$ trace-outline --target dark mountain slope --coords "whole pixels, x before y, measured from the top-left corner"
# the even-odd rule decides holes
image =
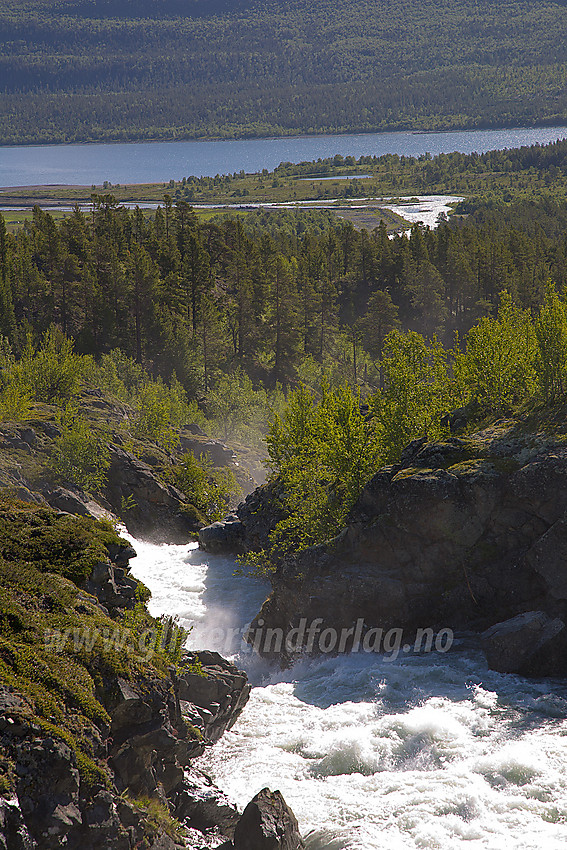
[[[470,0],[373,3],[368,0],[306,3],[248,2],[151,0],[41,3],[25,0],[3,4],[0,13],[0,110],[3,142],[258,135],[284,133],[496,125],[562,121],[567,113],[565,89],[567,11],[564,4],[513,2],[475,4]]]

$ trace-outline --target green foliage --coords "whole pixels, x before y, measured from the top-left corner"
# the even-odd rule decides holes
[[[198,461],[192,452],[187,452],[175,467],[173,472],[175,484],[187,497],[192,504],[211,522],[222,519],[226,514],[231,502],[243,493],[237,482],[233,472],[228,467],[218,468],[213,467],[209,457],[201,454]]]
[[[0,334],[0,376],[4,379],[14,365],[15,360],[9,340]]]
[[[180,666],[185,646],[190,630],[181,626],[177,617],[163,615],[159,618],[154,618],[149,615],[146,606],[149,595],[146,588],[140,583],[137,591],[136,602],[133,608],[124,612],[122,624],[135,635],[134,644],[143,648],[144,655],[151,660],[155,655],[169,665]]]
[[[161,382],[149,382],[142,386],[137,397],[134,427],[136,435],[141,438],[148,438],[169,449],[177,445],[179,439],[173,427],[183,424],[185,416],[185,410],[181,396],[177,387],[171,389]]]
[[[24,421],[29,418],[31,410],[31,396],[21,385],[9,380],[0,387],[0,421]]]
[[[271,550],[267,553],[258,553],[249,557],[246,563],[256,573],[272,567],[285,555],[322,541],[338,531],[364,485],[381,460],[382,452],[376,420],[362,411],[360,395],[345,385],[334,390],[323,383],[319,400],[303,385],[291,393],[283,416],[276,415],[266,438],[270,465],[280,484],[286,515],[277,525],[271,536]]]
[[[528,312],[514,305],[509,293],[503,293],[497,318],[483,318],[467,335],[465,352],[455,351],[455,371],[456,383],[462,394],[462,401],[472,400],[488,411],[506,413],[535,390],[535,372],[534,365],[536,350],[534,327]]]
[[[513,304],[510,295],[504,291],[496,318],[483,318],[469,331],[462,349],[458,342],[452,350],[446,350],[437,339],[427,342],[419,333],[391,330],[384,342],[380,368],[384,387],[367,397],[364,408],[359,395],[347,387],[332,390],[324,383],[319,400],[303,385],[289,395],[284,414],[274,417],[267,439],[270,466],[281,491],[280,497],[285,515],[270,536],[270,548],[247,555],[242,564],[255,575],[267,575],[284,557],[337,534],[362,488],[381,462],[396,463],[403,448],[414,438],[440,439],[445,435],[444,415],[459,404],[474,403],[478,416],[509,414],[539,394],[549,401],[561,399],[567,385],[567,305],[565,296],[559,296],[550,283],[542,306],[534,319],[529,312]],[[498,470],[501,466],[498,460],[489,459]],[[399,475],[412,475],[413,470],[403,470]]]
[[[84,360],[73,352],[73,341],[66,337],[58,327],[51,326],[43,335],[40,347],[36,349],[29,334],[22,357],[13,368],[14,381],[36,401],[46,403],[65,404],[78,394],[81,387],[84,368]]]
[[[204,677],[207,675],[203,668],[202,662],[200,660],[196,655],[194,660],[188,663],[187,662],[183,664],[183,671],[184,671]]]
[[[147,797],[142,796],[134,798],[130,797],[130,802],[146,816],[148,823],[161,833],[165,832],[169,837],[177,842],[182,842],[184,830],[180,822],[173,818],[169,811],[168,806],[161,800],[155,797]]]
[[[226,138],[309,133],[480,126],[512,126],[564,120],[566,59],[564,40],[566,13],[563,4],[542,0],[535,5],[522,0],[478,3],[468,0],[450,4],[434,0],[410,4],[397,0],[384,4],[364,0],[275,3],[164,0],[158,7],[152,2],[85,3],[80,0],[58,4],[21,0],[2,9],[3,48],[0,52],[2,144],[99,140],[128,140],[215,137]]]
[[[263,388],[255,389],[251,379],[243,370],[238,370],[234,373],[220,376],[207,396],[207,411],[209,418],[209,425],[214,433],[223,439],[239,439],[245,443],[258,444],[258,435],[265,433],[272,409],[272,404],[277,404],[280,391],[277,387],[275,392],[269,393]]]
[[[93,384],[108,392],[117,399],[127,402],[133,401],[139,391],[148,381],[149,377],[145,369],[132,358],[127,356],[118,347],[102,355],[97,364],[91,360],[86,376]]]
[[[156,635],[154,648],[158,654],[161,654],[168,663],[177,666],[180,664],[185,645],[190,631],[182,627],[179,623],[177,618],[167,615],[163,615],[157,622]]]
[[[567,223],[567,203],[547,195],[540,199],[480,207],[456,227],[443,222],[435,232],[415,225],[410,234],[390,239],[384,226],[373,235],[343,223],[295,218],[292,225],[257,216],[249,227],[225,216],[221,221],[199,220],[181,200],[164,212],[145,218],[101,199],[94,204],[91,222],[80,211],[56,224],[49,214],[36,211],[31,222],[10,241],[10,278],[18,313],[33,318],[33,332],[39,336],[62,314],[63,297],[57,264],[73,269],[73,284],[65,288],[66,331],[87,358],[69,352],[70,343],[58,344],[52,327],[46,352],[27,349],[19,362],[2,365],[3,376],[35,401],[38,397],[32,385],[49,377],[50,386],[67,374],[67,387],[38,388],[40,398],[71,396],[78,385],[73,374],[82,366],[90,381],[137,409],[135,434],[173,447],[175,427],[197,420],[207,432],[260,447],[273,409],[281,410],[284,389],[301,381],[316,389],[325,373],[334,387],[348,379],[368,393],[385,380],[378,364],[387,332],[398,327],[430,336],[434,329],[447,346],[457,330],[462,338],[481,316],[492,315],[504,290],[513,293],[514,303],[533,312],[543,303],[546,279],[555,280],[559,292],[567,283],[567,257],[563,236]],[[435,158],[363,157],[346,167],[373,172],[372,183],[392,179],[404,186],[427,181],[431,171],[446,188],[456,181],[513,179],[515,187],[544,183],[546,173],[563,174],[567,166],[567,142],[547,146],[466,156],[458,154]],[[131,254],[138,243],[144,249],[153,284],[136,298]],[[284,164],[278,171],[292,179],[310,168],[335,169],[334,162]],[[195,245],[200,258],[193,274],[191,258]],[[108,262],[94,262],[104,244]],[[14,398],[7,407],[17,410],[20,399]],[[22,325],[13,343],[25,336]],[[52,355],[58,345],[64,356]]]
[[[94,434],[87,422],[78,413],[77,408],[67,408],[61,418],[60,424],[61,432],[54,442],[50,463],[51,469],[56,478],[63,483],[71,481],[85,491],[95,493],[101,490],[105,483],[110,462],[110,451],[102,440]]]
[[[386,337],[381,365],[384,379],[384,389],[369,400],[374,414],[381,423],[381,439],[385,456],[391,462],[397,459],[403,447],[411,440],[424,435],[432,439],[440,437],[443,433],[440,423],[441,415],[451,408],[451,389],[448,375],[447,354],[440,343],[434,339],[429,345],[422,336],[412,331],[404,333],[394,330]]]
[[[534,325],[537,349],[536,348],[535,369],[541,393],[546,401],[554,401],[564,394],[567,389],[567,307],[564,294],[561,298],[556,292],[554,286],[550,284],[546,293],[544,304],[535,320]]]

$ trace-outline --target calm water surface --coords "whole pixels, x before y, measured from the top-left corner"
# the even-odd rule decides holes
[[[0,187],[46,184],[65,184],[98,185],[106,181],[114,183],[139,183],[178,180],[185,176],[211,176],[239,171],[256,172],[265,168],[271,170],[283,161],[297,162],[314,160],[340,154],[344,156],[379,155],[390,153],[412,156],[458,151],[466,153],[544,143],[567,137],[567,127],[539,128],[428,133],[397,132],[392,133],[226,141],[214,141],[0,147]]]

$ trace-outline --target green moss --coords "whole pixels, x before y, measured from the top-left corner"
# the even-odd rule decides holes
[[[418,467],[408,467],[401,470],[393,477],[392,481],[401,481],[410,478],[415,477],[422,476],[429,473],[434,474],[435,472],[434,468]]]
[[[149,657],[140,651],[139,636],[146,631],[161,636],[165,625],[150,616],[144,605],[150,592],[140,583],[136,608],[115,621],[104,613],[94,597],[89,597],[70,577],[82,581],[95,556],[97,561],[108,558],[106,546],[121,542],[110,524],[93,520],[60,515],[53,511],[4,498],[0,502],[0,591],[0,683],[22,696],[29,707],[28,713],[46,733],[57,735],[75,751],[82,781],[89,785],[107,784],[107,772],[93,759],[92,742],[110,720],[106,705],[119,677],[137,682],[142,688],[157,679],[167,680],[170,661],[167,647],[153,647]],[[0,765],[0,789],[10,787],[5,778]]]
[[[192,724],[186,722],[186,728],[188,733],[193,739],[198,740],[203,740],[203,734],[201,730],[197,727]]]
[[[165,803],[155,798],[145,797],[139,797],[137,798],[129,798],[129,801],[139,810],[144,813],[149,824],[154,827],[157,833],[165,832],[169,837],[175,841],[182,840],[184,831],[182,826],[176,819],[172,817]]]
[[[7,758],[0,755],[0,797],[8,797],[13,794],[15,785],[14,770],[14,764]]]
[[[201,523],[205,526],[208,522],[205,516],[191,503],[187,503],[180,508],[180,512],[186,517],[188,521],[194,525]]]
[[[75,517],[56,513],[50,509],[13,501],[0,496],[0,556],[9,562],[33,562],[40,571],[57,572],[74,582],[81,582],[89,576],[96,563],[108,560],[108,545],[124,543],[109,522],[104,520],[95,520],[89,517]]]
[[[460,475],[473,473],[481,470],[485,462],[481,459],[464,460],[456,463],[448,467],[447,471],[456,475]]]
[[[515,459],[510,457],[497,456],[489,457],[479,458],[458,463],[448,468],[448,471],[456,475],[481,474],[497,473],[501,475],[507,475],[511,474],[520,468],[521,464]]]
[[[80,745],[69,731],[39,718],[37,722],[42,731],[51,736],[59,739],[66,743],[75,755],[81,781],[88,788],[99,785],[109,788],[111,784],[110,774],[109,770],[102,767],[95,761],[87,755],[81,750]]]
[[[521,468],[521,464],[514,458],[510,457],[495,457],[490,460],[496,471],[504,475],[511,474]]]

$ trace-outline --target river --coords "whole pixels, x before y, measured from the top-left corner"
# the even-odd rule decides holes
[[[297,816],[308,850],[529,850],[564,850],[567,843],[567,690],[564,684],[491,672],[471,637],[461,637],[448,653],[388,658],[372,654],[322,658],[300,662],[284,673],[256,658],[239,638],[269,590],[263,583],[233,576],[234,560],[203,553],[194,544],[157,546],[133,540],[138,556],[132,563],[132,572],[151,588],[150,610],[154,615],[177,614],[184,625],[192,628],[189,640],[191,647],[217,649],[246,669],[254,686],[249,703],[234,728],[200,760],[200,765],[242,808],[261,787],[279,788]]]
[[[250,140],[58,145],[0,147],[0,187],[58,184],[100,185],[105,181],[123,184],[165,182],[191,176],[211,176],[242,171],[257,172],[265,168],[272,170],[283,161],[295,162],[314,160],[340,154],[344,156],[380,155],[388,153],[410,156],[457,151],[468,153],[545,143],[567,137],[567,127],[539,127],[531,128],[457,131],[430,133],[398,132],[374,134],[296,137],[276,139],[254,139]]]

